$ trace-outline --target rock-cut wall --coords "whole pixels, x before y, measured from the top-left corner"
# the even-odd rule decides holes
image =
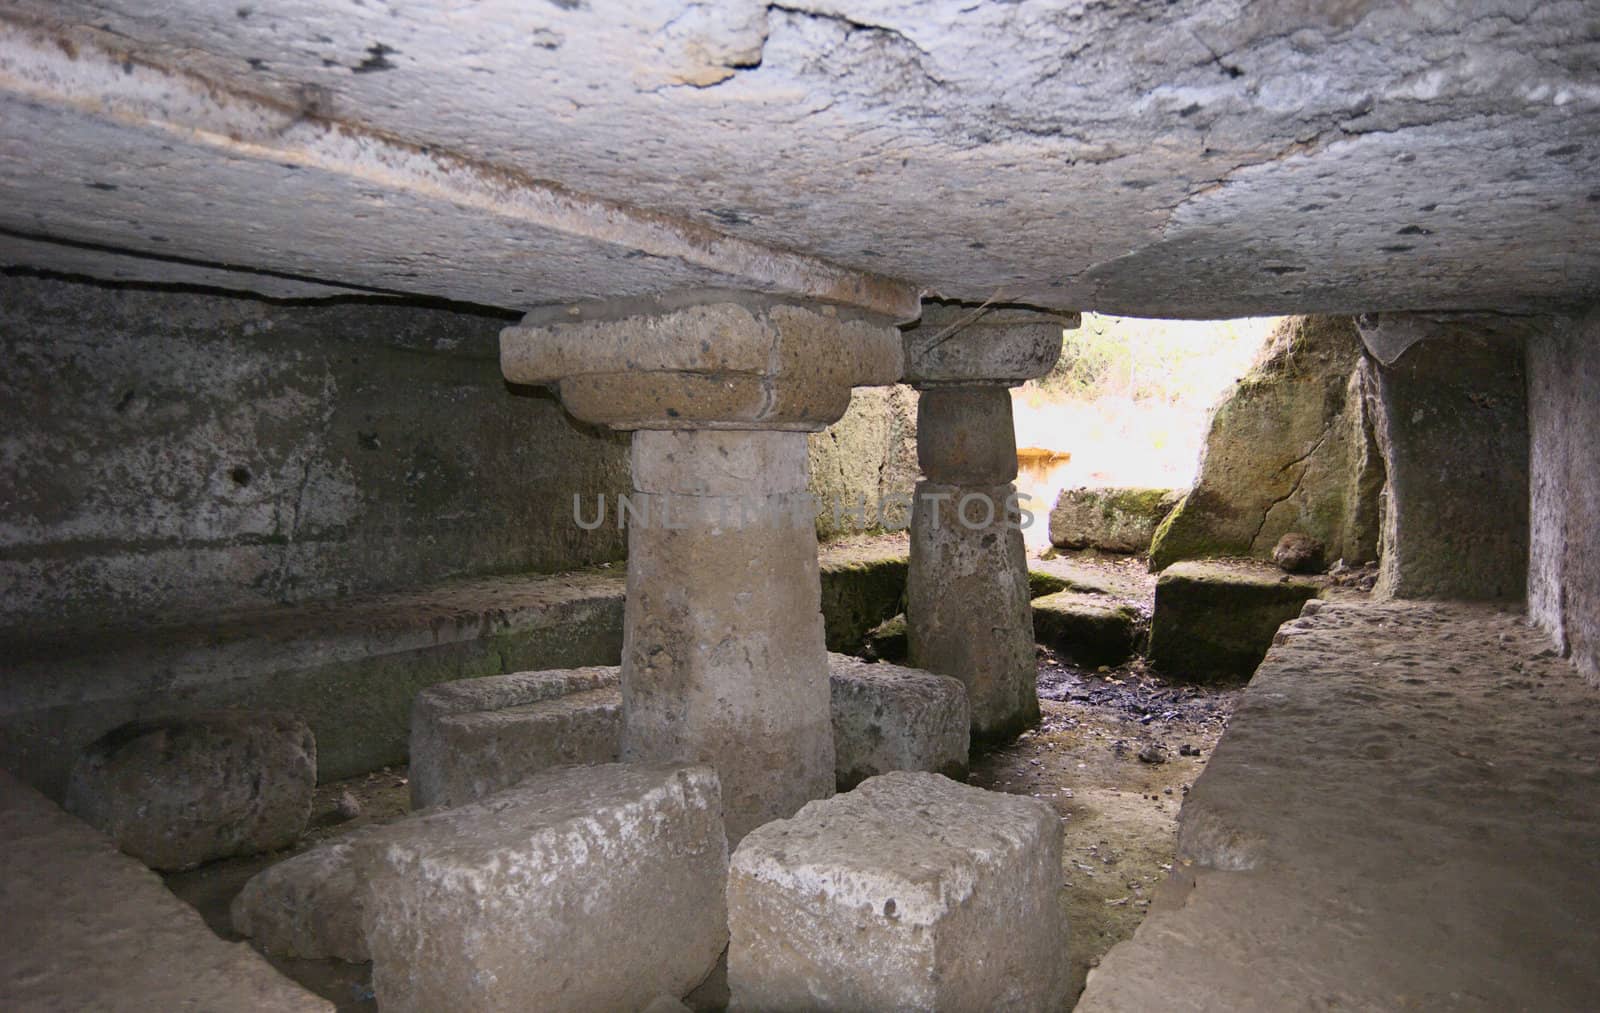
[[[1594,307],[1570,326],[1553,325],[1546,333],[1530,338],[1527,348],[1530,442],[1530,528],[1528,596],[1530,616],[1547,630],[1591,682],[1600,685],[1600,307]]]
[[[1289,531],[1305,533],[1323,542],[1328,560],[1362,563],[1376,558],[1384,467],[1364,405],[1363,386],[1367,379],[1360,337],[1351,318],[1339,316],[1285,317],[1250,370],[1213,413],[1195,485],[1156,532],[1151,548],[1151,569],[1159,570],[1179,560],[1234,555],[1269,558],[1278,540]]]
[[[542,391],[507,392],[496,358],[501,317],[371,303],[301,305],[189,292],[155,292],[13,276],[0,278],[0,402],[9,405],[0,453],[0,630],[33,630],[319,599],[492,573],[558,570],[622,556],[625,536],[612,525],[586,532],[573,521],[572,495],[622,492],[628,485],[626,437],[577,425]]]

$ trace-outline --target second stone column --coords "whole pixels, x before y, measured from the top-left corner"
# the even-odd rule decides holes
[[[921,323],[905,332],[906,379],[922,390],[918,414],[918,461],[924,475],[913,500],[906,616],[911,664],[962,680],[968,691],[975,740],[1006,738],[1037,722],[1036,661],[1020,506],[1015,497],[1017,458],[1009,387],[1047,374],[1060,355],[1063,328],[1076,325],[1076,317],[1021,309],[926,303]]]

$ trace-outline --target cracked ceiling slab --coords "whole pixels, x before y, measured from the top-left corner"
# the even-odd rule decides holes
[[[903,315],[920,290],[947,298],[1178,317],[1413,309],[1527,309],[1600,297],[1600,8],[1591,1],[1396,5],[1366,1],[1061,3],[912,0],[431,2],[288,0],[12,0],[0,28],[0,262],[94,274],[92,250],[108,248],[186,269],[318,284],[374,292],[412,292],[509,308],[712,284],[808,294]]]

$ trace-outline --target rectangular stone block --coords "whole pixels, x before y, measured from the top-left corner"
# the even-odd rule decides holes
[[[1280,625],[1299,615],[1306,601],[1318,596],[1320,585],[1313,580],[1290,577],[1269,564],[1246,560],[1197,560],[1174,564],[1163,571],[1157,583],[1150,639],[1150,664],[1168,677],[1205,683],[1247,681],[1265,656]]]
[[[603,666],[494,676],[436,685],[419,692],[413,707],[409,777],[413,808],[460,805],[514,785],[533,772],[559,765],[608,763],[617,760],[621,729],[620,668]]]
[[[730,932],[729,977],[733,1010],[1061,1010],[1067,999],[1067,924],[1058,896],[1061,879],[1060,818],[1042,801],[972,788],[931,773],[899,772],[869,779],[849,793],[809,803],[792,819],[771,822],[746,836],[732,859],[728,890]]]
[[[479,802],[430,814],[379,832],[377,843],[357,849],[363,877],[370,883],[366,928],[378,1005],[386,1011],[638,1010],[661,994],[684,996],[712,970],[727,940],[725,901],[727,855],[718,778],[709,766],[607,764],[549,769]]]
[[[848,655],[830,654],[829,663],[837,786],[842,792],[873,776],[899,770],[930,771],[962,779],[967,773],[970,720],[965,687],[956,679],[894,664],[868,663]]]

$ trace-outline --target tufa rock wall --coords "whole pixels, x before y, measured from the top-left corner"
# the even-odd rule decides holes
[[[1569,326],[1553,323],[1545,333],[1532,337],[1527,346],[1531,477],[1528,599],[1530,616],[1550,634],[1591,682],[1600,686],[1600,307],[1595,307]]]
[[[1349,317],[1286,317],[1246,376],[1214,411],[1195,486],[1155,533],[1151,548],[1151,568],[1156,571],[1182,559],[1240,555],[1268,559],[1277,540],[1290,531],[1304,532],[1323,542],[1329,558],[1359,564],[1376,558],[1384,470],[1361,393],[1367,381],[1361,339]]]

